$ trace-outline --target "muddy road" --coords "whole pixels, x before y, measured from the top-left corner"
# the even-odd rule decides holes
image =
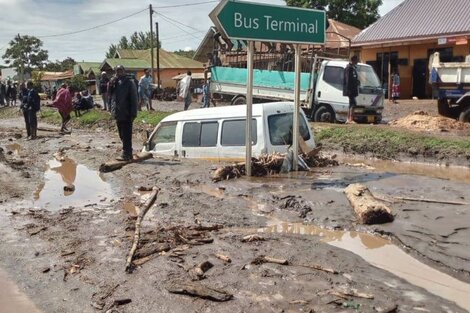
[[[470,274],[470,170],[466,168],[440,168],[432,165],[406,164],[338,156],[341,165],[302,173],[263,178],[241,179],[212,183],[210,173],[219,164],[204,161],[157,159],[129,165],[113,173],[99,174],[99,164],[116,157],[121,147],[117,136],[104,130],[75,130],[71,135],[61,136],[54,132],[39,132],[39,140],[25,141],[20,119],[1,120],[0,129],[0,233],[0,277],[2,288],[12,290],[13,296],[0,297],[0,306],[9,312],[425,312],[470,312]],[[348,184],[358,182],[367,185],[374,194],[389,201],[395,215],[395,221],[389,224],[368,226],[360,225],[343,191]],[[125,272],[126,256],[132,244],[136,214],[149,192],[139,190],[140,186],[161,188],[156,204],[145,217],[142,232],[142,248],[138,257],[140,264],[131,275]],[[201,275],[195,275],[194,269],[205,262],[211,263]],[[287,265],[269,262],[262,256],[287,261]],[[143,138],[136,133],[135,148],[139,148]],[[413,198],[421,201],[404,201],[399,198]],[[73,191],[64,191],[64,186],[72,187]],[[188,291],[200,296],[187,296]],[[229,262],[220,255],[231,258]]]

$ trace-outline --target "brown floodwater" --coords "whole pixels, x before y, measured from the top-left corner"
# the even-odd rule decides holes
[[[312,235],[321,237],[322,241],[328,244],[351,252],[359,256],[372,265],[387,271],[403,279],[416,286],[418,286],[437,296],[454,302],[461,307],[470,311],[470,284],[465,283],[420,262],[395,245],[389,240],[369,234],[356,232],[330,230],[310,225],[301,224],[279,223],[260,229],[259,232],[289,234]]]
[[[6,273],[0,268],[0,313],[41,313],[34,304],[25,294],[21,292],[17,285],[12,281],[10,279]]]
[[[6,147],[8,150],[13,152],[14,154],[19,155],[22,149],[21,145],[16,143],[12,143],[14,144],[10,144],[6,145]]]
[[[415,175],[444,179],[461,182],[470,183],[470,168],[457,166],[447,166],[436,164],[413,162],[402,162],[386,160],[370,159],[360,159],[352,157],[337,157],[341,164],[357,167],[364,167],[372,171],[379,172],[388,172],[393,173]]]
[[[70,206],[83,206],[89,204],[99,203],[100,199],[111,198],[113,194],[110,184],[106,182],[104,176],[97,171],[91,170],[85,166],[77,163],[73,159],[66,158],[62,163],[54,159],[47,163],[47,168],[44,174],[44,181],[39,184],[33,196],[34,206],[51,210],[55,210]],[[73,191],[64,191],[65,186],[73,187]]]

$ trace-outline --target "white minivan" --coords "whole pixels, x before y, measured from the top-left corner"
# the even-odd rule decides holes
[[[196,109],[176,113],[166,117],[158,124],[150,135],[144,147],[143,151],[166,156],[176,156],[188,158],[223,159],[243,159],[245,155],[245,137],[246,105]],[[273,102],[267,103],[254,104],[252,112],[252,146],[253,156],[278,152],[285,153],[292,142],[292,132],[294,103],[290,102]],[[311,148],[315,147],[314,137],[303,112],[301,112],[300,121],[300,134],[307,145]]]

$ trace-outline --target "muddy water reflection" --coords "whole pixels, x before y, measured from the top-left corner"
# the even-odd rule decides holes
[[[340,158],[342,164],[348,164],[354,166],[364,166],[375,171],[416,175],[452,180],[455,181],[470,183],[470,168],[453,166],[442,166],[422,163],[400,162],[386,160],[366,159],[360,159],[344,157]]]
[[[19,155],[22,148],[21,145],[20,145],[16,143],[12,143],[14,144],[10,144],[6,146],[8,150],[13,152],[14,154]]]
[[[28,297],[19,290],[18,286],[13,283],[8,277],[6,273],[0,268],[0,283],[1,287],[0,298],[0,312],[5,313],[40,313],[32,301],[28,299]]]
[[[93,171],[82,165],[78,164],[74,161],[68,158],[61,162],[54,160],[48,162],[47,170],[44,175],[44,182],[39,185],[34,195],[34,205],[53,210],[59,209],[63,207],[84,205],[99,202],[100,198],[112,197],[112,191],[110,186],[105,180],[97,171]],[[64,186],[74,186],[74,191],[64,191]]]
[[[261,232],[311,235],[320,236],[323,242],[336,247],[350,251],[360,256],[367,262],[377,267],[385,270],[407,281],[412,284],[425,289],[431,293],[455,303],[465,309],[470,311],[470,284],[465,283],[454,278],[418,261],[388,240],[368,234],[353,232],[328,230],[313,226],[301,224],[295,224],[281,223],[281,224],[269,226],[260,230]]]

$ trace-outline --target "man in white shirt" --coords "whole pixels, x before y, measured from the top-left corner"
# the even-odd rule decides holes
[[[154,110],[152,107],[152,102],[151,104],[152,96],[152,76],[150,75],[150,71],[151,70],[147,69],[144,71],[145,75],[140,78],[138,89],[140,98],[145,104],[147,108],[148,111]]]
[[[178,89],[178,96],[183,99],[184,103],[184,110],[188,110],[189,107],[192,101],[192,95],[191,91],[192,79],[191,75],[192,75],[191,71],[188,71],[186,76],[179,82]]]

